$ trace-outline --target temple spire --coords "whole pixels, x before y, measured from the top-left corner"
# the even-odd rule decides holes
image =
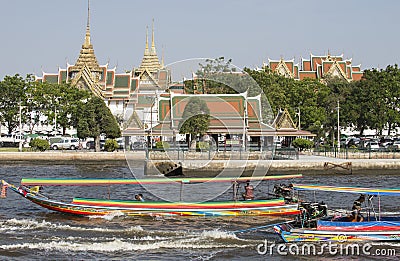
[[[156,51],[154,40],[154,21],[153,19],[152,30],[152,36],[151,49],[149,49],[148,28],[146,25],[146,45],[143,58],[140,67],[138,68],[138,72],[145,72],[143,71],[147,70],[150,72],[154,72],[160,69],[161,67],[159,60],[157,56]]]
[[[90,38],[90,0],[88,0],[88,10],[87,21],[86,32],[84,46],[86,47],[90,46],[91,43]]]
[[[75,64],[69,68],[70,73],[71,72],[80,72],[84,66],[86,66],[93,72],[97,72],[101,74],[102,70],[99,65],[96,57],[94,53],[93,45],[92,45],[90,37],[90,0],[88,0],[88,9],[86,30],[85,39],[81,49],[80,52],[79,56]]]
[[[146,42],[144,54],[147,55],[149,55],[149,51],[148,36],[148,26],[146,26]]]
[[[153,17],[152,24],[152,41],[151,50],[152,54],[156,54],[155,44],[154,33],[154,19]]]

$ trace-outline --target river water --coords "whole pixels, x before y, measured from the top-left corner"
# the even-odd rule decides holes
[[[269,228],[243,233],[231,233],[233,231],[282,222],[285,218],[247,217],[127,217],[123,216],[93,217],[85,217],[66,215],[47,210],[27,201],[9,190],[7,198],[0,200],[0,260],[168,260],[290,260],[319,259],[323,260],[338,259],[348,260],[348,256],[325,251],[318,256],[314,255],[303,256],[291,253],[287,256],[273,252],[258,254],[259,246],[263,244],[280,244],[282,240]],[[100,163],[92,164],[53,164],[16,163],[0,165],[0,178],[17,185],[21,178],[59,177],[82,178],[132,178],[132,172],[125,163],[117,164]],[[91,197],[132,198],[135,193],[143,193],[146,199],[164,198],[177,200],[180,196],[179,188],[166,186],[155,188],[144,188],[140,186],[119,186],[111,188],[97,187],[46,187],[43,192],[52,197],[70,200],[74,197]],[[400,170],[398,175],[377,173],[373,175],[328,175],[324,176],[306,175],[302,179],[282,181],[286,183],[293,182],[309,184],[340,185],[375,187],[399,187]],[[190,186],[182,191],[183,197],[188,200],[207,199],[216,196],[220,199],[229,199],[231,195],[229,187],[221,187],[213,188],[211,183],[204,187]],[[327,203],[330,208],[348,210],[358,195],[319,192],[318,195],[307,193],[300,195],[305,198],[315,197]],[[373,249],[394,250],[395,255],[377,257],[367,253],[360,253],[360,259],[398,260],[400,253],[400,243],[393,242],[384,244],[373,243]],[[382,199],[381,205],[385,212],[400,215],[400,198],[387,197]],[[274,182],[262,182],[256,186],[255,195],[265,195]],[[131,167],[134,174],[143,172],[141,161]]]

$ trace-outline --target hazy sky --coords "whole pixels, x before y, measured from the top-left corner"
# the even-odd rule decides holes
[[[263,61],[270,59],[294,59],[298,63],[301,57],[308,58],[310,54],[319,55],[330,53],[334,55],[344,54],[344,58],[352,58],[354,66],[360,64],[362,69],[383,68],[390,64],[400,63],[400,36],[399,32],[400,18],[400,1],[396,0],[374,1],[370,0],[339,0],[333,1],[311,0],[240,0],[167,0],[138,1],[132,0],[91,0],[91,36],[96,56],[100,64],[109,63],[110,67],[117,66],[117,71],[122,72],[139,66],[142,58],[145,44],[146,24],[151,28],[152,19],[155,18],[155,40],[158,54],[160,58],[163,49],[166,64],[189,58],[200,57],[216,58],[222,56],[232,59],[233,63],[240,67],[260,67]],[[66,68],[66,63],[74,64],[77,58],[84,39],[87,15],[87,0],[2,0],[0,11],[0,33],[1,37],[0,60],[0,79],[7,75],[34,73],[40,76],[42,71],[49,72],[57,72],[58,67]]]

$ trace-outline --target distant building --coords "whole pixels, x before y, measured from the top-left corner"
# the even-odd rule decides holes
[[[279,60],[268,60],[268,64],[263,64],[263,67],[269,67],[271,71],[288,78],[292,78],[298,80],[302,80],[307,78],[323,80],[329,77],[336,77],[348,81],[348,82],[360,80],[363,74],[360,64],[356,66],[352,65],[352,59],[343,59],[343,55],[337,56],[331,56],[328,52],[328,55],[320,56],[310,55],[310,59],[301,58],[301,66],[295,63],[294,59],[290,60],[285,60],[282,58]]]
[[[146,41],[144,55],[141,63],[139,67],[127,72],[117,73],[115,68],[109,68],[108,64],[103,65],[99,65],[91,42],[90,25],[90,10],[88,5],[88,15],[85,38],[79,56],[73,65],[67,64],[66,69],[59,68],[57,73],[49,73],[43,72],[43,76],[36,76],[36,81],[56,83],[68,82],[73,86],[89,90],[99,97],[104,99],[113,114],[123,119],[125,123],[124,129],[129,128],[131,132],[143,133],[144,129],[149,127],[149,122],[157,121],[157,118],[152,118],[151,115],[157,116],[157,104],[156,100],[160,93],[164,93],[171,85],[171,74],[169,70],[165,68],[162,60],[160,64],[156,51],[154,37],[154,21],[152,28],[152,34],[151,45],[149,48],[148,33],[146,29]],[[152,109],[154,113],[150,112]]]

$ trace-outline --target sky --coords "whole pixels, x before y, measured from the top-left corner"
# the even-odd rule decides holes
[[[117,67],[117,72],[123,72],[139,66],[143,55],[145,45],[146,25],[150,30],[154,18],[155,41],[158,57],[163,53],[165,64],[173,63],[182,60],[200,57],[211,58],[224,57],[240,68],[246,67],[251,68],[261,67],[262,63],[269,60],[293,59],[298,63],[302,57],[309,58],[311,53],[315,55],[339,55],[343,54],[344,58],[352,58],[353,65],[361,65],[362,69],[378,68],[383,69],[388,65],[398,64],[400,59],[400,48],[399,19],[400,1],[396,0],[374,1],[370,0],[340,0],[332,1],[310,0],[197,0],[154,0],[150,1],[120,0],[92,0],[90,3],[91,15],[90,19],[91,39],[99,63]],[[0,80],[6,75],[19,74],[23,76],[30,74],[40,75],[44,72],[53,73],[57,72],[59,67],[66,68],[67,63],[74,65],[84,40],[87,17],[87,0],[2,0],[0,11]]]

